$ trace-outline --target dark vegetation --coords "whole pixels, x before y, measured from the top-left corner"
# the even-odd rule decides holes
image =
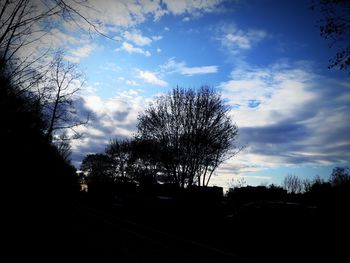
[[[76,91],[69,83],[81,76],[74,73],[75,66],[62,61],[62,54],[53,50],[48,47],[39,54],[26,53],[26,48],[37,41],[57,25],[54,21],[59,18],[73,19],[82,16],[64,0],[41,1],[21,0],[15,1],[7,0],[0,2],[0,114],[1,166],[3,202],[2,211],[2,232],[4,257],[14,260],[25,257],[27,260],[44,258],[48,255],[67,255],[70,251],[69,239],[72,207],[72,202],[79,192],[79,186],[76,170],[69,162],[70,148],[69,141],[75,137],[74,128],[86,122],[76,119],[74,108],[74,95]]]
[[[313,2],[312,9],[316,10],[320,13],[321,17],[319,21],[319,28],[321,37],[327,40],[329,44],[329,47],[335,50],[335,56],[329,60],[329,64],[328,68],[338,68],[349,72],[350,62],[350,0],[318,0]]]
[[[34,247],[51,251],[52,247],[47,242],[54,241],[64,229],[68,234],[66,226],[70,219],[70,213],[72,198],[76,194],[79,187],[75,172],[75,168],[67,162],[53,142],[47,139],[45,135],[46,125],[41,106],[35,94],[29,91],[24,91],[19,89],[11,83],[11,79],[6,73],[5,66],[2,62],[0,70],[0,118],[1,126],[0,130],[1,146],[1,164],[3,180],[2,188],[7,197],[3,216],[5,227],[12,226],[8,230],[8,245],[17,246],[31,253],[27,255],[36,254]],[[32,240],[35,235],[36,239]],[[59,221],[61,225],[57,225]]]

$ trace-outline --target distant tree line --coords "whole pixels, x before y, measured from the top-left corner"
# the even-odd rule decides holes
[[[88,176],[88,181],[107,181],[111,182],[120,181],[132,181],[144,185],[159,182],[172,183],[182,188],[194,185],[201,186],[208,186],[209,182],[218,166],[227,159],[237,154],[241,148],[237,147],[235,143],[238,133],[238,129],[229,116],[229,109],[217,91],[207,86],[203,86],[198,89],[176,87],[167,94],[160,97],[143,112],[139,116],[138,131],[134,138],[121,140],[115,139],[110,142],[104,153],[92,154],[86,156],[82,162],[81,168]]]
[[[349,167],[335,167],[332,172],[330,176],[328,181],[322,179],[318,176],[314,177],[312,180],[308,179],[301,180],[297,175],[290,175],[292,174],[286,176],[283,182],[283,188],[289,193],[295,194],[312,192],[322,187],[324,188],[328,188],[332,187],[336,188],[345,187],[350,187],[350,172]]]

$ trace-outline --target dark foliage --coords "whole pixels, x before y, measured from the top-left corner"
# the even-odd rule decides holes
[[[109,157],[105,154],[89,154],[84,158],[80,167],[80,169],[84,172],[89,175],[88,178],[88,182],[95,181],[108,181],[113,182],[113,180],[111,172],[111,161]]]
[[[350,45],[349,47],[350,39],[350,0],[318,0],[313,2],[312,8],[319,10],[322,16],[319,22],[320,24],[320,35],[330,42],[329,47],[338,49],[334,57],[329,60],[329,68],[337,67],[343,70],[348,70],[350,66]]]
[[[6,74],[6,66],[3,62],[0,67],[0,106],[1,174],[3,190],[6,194],[5,200],[9,209],[4,211],[4,217],[6,222],[11,225],[11,235],[13,239],[18,241],[18,247],[26,246],[33,253],[37,253],[33,246],[44,246],[42,241],[46,239],[53,241],[59,234],[63,234],[63,230],[67,231],[67,223],[72,201],[78,190],[78,185],[74,167],[67,163],[59,153],[58,149],[49,142],[44,134],[45,122],[42,117],[41,107],[35,95],[30,92],[24,92],[11,83],[11,77]],[[32,240],[35,235],[37,241]]]
[[[350,172],[349,167],[335,167],[332,172],[332,173],[330,177],[330,183],[334,186],[338,186],[349,185],[350,181]]]

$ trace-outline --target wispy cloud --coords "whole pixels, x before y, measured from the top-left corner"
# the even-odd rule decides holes
[[[158,41],[162,39],[163,37],[159,35],[155,36],[152,36],[152,40],[154,41]]]
[[[216,73],[218,70],[218,66],[203,66],[199,67],[185,67],[181,68],[179,72],[184,75],[190,76],[195,75],[208,74],[212,73]]]
[[[161,40],[163,37],[160,35],[154,35],[150,37],[144,36],[140,30],[133,29],[132,31],[124,31],[121,36],[117,36],[113,38],[116,40],[121,41],[125,40],[124,43],[126,43],[131,42],[137,46],[141,47],[146,46],[150,46],[153,42]]]
[[[198,75],[205,74],[216,73],[218,70],[218,66],[213,65],[209,66],[190,67],[186,66],[186,62],[177,62],[176,63],[175,58],[170,58],[165,64],[161,66],[161,70],[166,73],[177,73],[188,76]]]
[[[118,27],[130,27],[135,26],[145,21],[146,19],[151,18],[156,21],[166,14],[180,15],[185,14],[188,16],[197,16],[206,13],[215,11],[223,1],[221,0],[197,0],[193,1],[181,0],[174,1],[172,0],[158,1],[144,0],[146,1],[132,0],[120,0],[116,1],[102,0],[89,0],[90,8],[83,10],[80,6],[80,9],[84,16],[92,21],[96,21],[106,32],[116,32]]]
[[[150,45],[152,41],[152,39],[148,37],[143,36],[140,32],[141,31],[134,31],[132,32],[126,31],[123,33],[123,37],[128,41],[132,42],[137,45],[140,46]]]
[[[151,56],[151,53],[148,51],[146,50],[145,52],[143,49],[136,47],[135,48],[132,44],[125,42],[123,42],[121,47],[116,49],[116,51],[120,51],[123,50],[130,54],[136,53],[137,54],[141,54],[147,56]]]
[[[168,84],[167,82],[161,79],[157,76],[157,73],[145,70],[138,70],[138,78],[143,80],[144,82],[159,86],[167,86]]]
[[[241,50],[248,50],[268,36],[267,32],[263,30],[253,29],[244,30],[238,28],[234,25],[225,25],[220,27],[218,30],[218,39],[221,43],[222,46],[230,52],[234,54],[238,54]]]
[[[88,44],[84,45],[75,49],[70,50],[68,55],[65,56],[65,60],[66,59],[69,61],[76,63],[80,62],[81,59],[87,57],[95,50],[96,46],[92,44]]]
[[[196,0],[192,1],[184,0],[175,0],[177,1],[169,0],[164,0],[163,2],[165,3],[168,11],[175,15],[183,14],[183,13],[199,15],[198,13],[205,12],[211,12],[215,10],[221,2],[224,2],[221,0]]]
[[[133,86],[139,86],[139,84],[134,80],[127,80],[124,82],[128,85]]]
[[[274,166],[280,165],[319,164],[340,163],[350,159],[350,125],[345,121],[349,107],[350,98],[345,98],[350,89],[350,85],[319,76],[310,69],[301,65],[275,65],[268,68],[257,68],[233,71],[231,80],[221,83],[224,97],[229,100],[230,105],[235,105],[232,110],[232,115],[240,129],[240,142],[247,145],[246,150],[241,155],[241,162],[253,163],[260,167],[264,167],[268,164]]]

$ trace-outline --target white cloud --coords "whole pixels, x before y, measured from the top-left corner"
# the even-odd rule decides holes
[[[167,27],[164,27],[164,31],[169,31],[171,30]]]
[[[152,42],[161,40],[163,36],[157,35],[150,37],[143,36],[140,30],[135,30],[135,29],[131,31],[124,31],[121,37],[117,36],[113,38],[119,41],[120,41],[124,38],[126,41],[131,42],[134,44],[138,46],[149,46]]]
[[[138,77],[147,83],[148,83],[159,86],[167,86],[168,84],[166,81],[162,80],[158,77],[156,73],[150,71],[144,70],[146,71],[140,70],[138,70]]]
[[[53,50],[58,49],[65,50],[69,50],[69,47],[79,45],[88,44],[89,40],[84,36],[79,38],[70,32],[54,28],[50,29],[47,33],[37,24],[32,26],[33,33],[29,35],[27,40],[25,40],[29,42],[34,41],[23,48],[19,49],[19,53],[17,55],[20,57],[26,57],[30,56],[35,57],[39,57],[43,55],[47,51],[51,49]],[[45,57],[49,56],[46,53]]]
[[[127,40],[132,42],[137,45],[140,46],[150,45],[152,41],[152,39],[144,36],[139,32],[141,31],[136,30],[132,32],[126,31],[123,33],[123,37]]]
[[[218,66],[211,65],[211,66],[190,67],[187,67],[185,62],[176,62],[174,58],[170,58],[165,64],[161,66],[161,69],[166,73],[179,73],[183,75],[189,76],[205,74],[216,73],[218,70]]]
[[[155,36],[152,36],[152,40],[154,41],[158,41],[162,39],[163,37],[159,35]]]
[[[297,109],[299,109],[306,105],[311,101],[317,98],[317,94],[308,90],[313,77],[302,69],[292,68],[287,69],[279,68],[277,69],[271,68],[269,69],[240,69],[232,71],[231,76],[231,80],[221,83],[220,87],[223,88],[224,96],[228,98],[232,105],[239,106],[235,110],[237,123],[242,127],[260,126],[265,125],[272,124],[293,115]],[[258,104],[255,108],[253,103]],[[287,103],[285,98],[289,98]]]
[[[216,73],[218,71],[218,67],[216,66],[203,66],[199,67],[184,67],[180,69],[180,73],[184,75],[188,75],[188,76],[204,74]]]
[[[132,86],[139,86],[139,84],[134,80],[126,80],[126,84]]]
[[[243,50],[248,50],[250,49],[259,42],[266,38],[268,36],[265,30],[260,30],[253,29],[245,30],[239,29],[233,25],[225,26],[220,26],[219,33],[220,31],[218,39],[221,41],[222,46],[226,48],[230,52],[236,54]]]
[[[141,94],[142,90],[131,89],[126,91],[121,90],[116,93],[117,95],[109,99],[103,99],[95,94],[87,94],[80,99],[83,101],[82,106],[85,110],[91,111],[92,116],[92,120],[89,125],[77,127],[78,131],[84,133],[84,137],[81,139],[72,141],[73,160],[76,165],[88,154],[102,152],[109,142],[110,139],[118,137],[120,138],[131,137],[136,131],[136,127],[138,115],[144,108],[144,106],[147,101]]]
[[[344,96],[350,89],[350,85],[334,81],[317,75],[308,66],[296,65],[278,64],[267,68],[261,68],[239,69],[232,71],[231,80],[221,83],[220,87],[223,92],[223,97],[227,99],[229,104],[233,106],[231,113],[240,130],[240,136],[239,143],[247,146],[244,151],[221,167],[218,173],[222,174],[225,170],[239,174],[255,174],[263,169],[289,165],[312,164],[325,164],[346,162],[350,157],[349,151],[350,147],[349,124],[345,121],[349,107],[349,99]],[[254,164],[253,171],[250,167]],[[242,169],[249,166],[248,170]]]
[[[122,69],[123,68],[119,65],[115,63],[109,62],[108,62],[103,65],[99,66],[100,69],[106,71],[111,71],[115,73],[120,73]]]
[[[121,27],[130,27],[135,26],[145,21],[146,19],[151,18],[156,21],[166,14],[180,15],[185,13],[189,15],[193,15],[197,16],[201,14],[214,11],[220,4],[223,0],[196,0],[192,1],[184,0],[176,0],[178,1],[168,0],[163,1],[157,0],[145,0],[141,1],[137,0],[89,0],[88,3],[91,8],[82,8],[80,5],[79,9],[85,17],[99,24],[104,32],[116,32]],[[74,8],[74,3],[72,3],[72,4]]]
[[[184,22],[189,22],[190,20],[190,18],[189,17],[185,17],[181,20]]]
[[[69,55],[65,56],[65,60],[66,59],[72,62],[77,63],[83,58],[88,57],[95,49],[96,48],[95,45],[89,44],[85,44],[87,45],[84,45],[75,49],[70,50]]]
[[[251,42],[249,38],[245,35],[241,33],[237,32],[239,33],[235,34],[229,33],[225,35],[223,41],[226,43],[223,43],[227,46],[231,45],[235,45],[239,47],[237,48],[247,49],[251,48]]]
[[[143,49],[135,47],[131,44],[126,42],[123,42],[122,46],[120,46],[122,47],[115,50],[118,51],[123,50],[129,53],[130,54],[134,53],[141,54],[147,56],[151,56],[151,53],[148,51],[144,51]]]
[[[159,49],[161,48],[157,48],[156,52],[157,51],[159,53],[163,50]]]
[[[198,15],[198,12],[213,12],[222,1],[220,0],[194,0],[190,1],[186,0],[165,0],[163,1],[166,5],[168,10],[175,15],[177,15],[185,13]]]
[[[58,29],[54,28],[50,30],[49,34],[42,39],[40,40],[45,42],[42,44],[46,44],[50,43],[51,46],[55,47],[60,46],[64,43],[66,44],[64,45],[71,44],[75,44],[73,45],[80,44],[81,44],[82,40],[72,35],[67,32],[64,32]]]

